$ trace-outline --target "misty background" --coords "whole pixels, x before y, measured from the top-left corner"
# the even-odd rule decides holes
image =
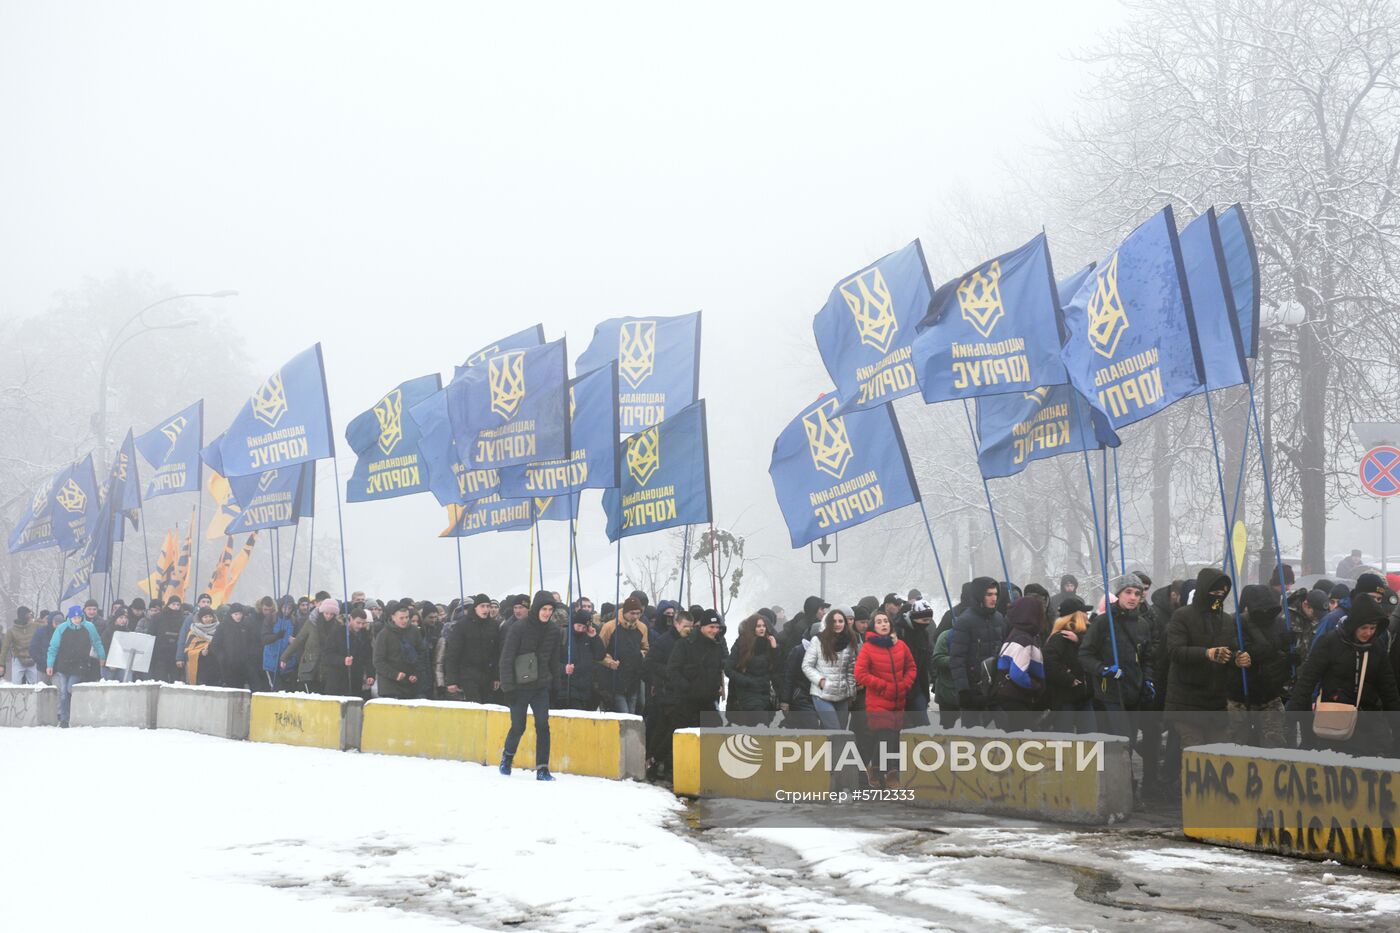
[[[323,345],[343,483],[353,467],[343,428],[401,380],[451,368],[479,346],[537,321],[577,359],[602,318],[678,314],[703,308],[701,395],[707,399],[715,525],[745,538],[743,579],[730,613],[776,603],[794,613],[818,582],[806,549],[791,551],[767,472],[773,438],[800,408],[831,385],[812,340],[811,319],[839,278],[921,236],[938,282],[1047,228],[1058,275],[1078,269],[1164,203],[1176,203],[1181,224],[1210,204],[1274,197],[1221,178],[1199,183],[1192,201],[1172,164],[1191,119],[1155,124],[1156,139],[1111,130],[1132,98],[1118,85],[1135,42],[1183,25],[1170,5],[1068,4],[657,4],[255,3],[0,4],[0,256],[0,483],[7,531],[38,480],[93,449],[100,369],[118,328],[141,307],[169,294],[235,289],[238,297],[170,302],[142,319],[152,329],[119,349],[108,377],[108,448],[203,396],[209,441],[272,369],[317,340]],[[342,508],[350,589],[447,601],[459,593],[456,542],[435,537],[447,520],[429,493]],[[953,588],[976,571],[1001,575],[962,410],[925,408],[916,396],[897,405]],[[1084,478],[1079,457],[1061,457],[991,486],[1016,581],[1091,573],[1089,513],[1065,505]],[[939,588],[917,509],[907,509],[843,534],[827,595],[849,604],[866,593]],[[1214,472],[1195,401],[1173,408],[1170,443],[1188,448],[1168,476],[1173,566],[1224,548]],[[1374,505],[1345,474],[1347,419],[1388,420],[1361,403],[1328,422],[1328,559],[1354,546],[1379,554]],[[1151,427],[1126,431],[1122,463],[1128,564],[1154,568]],[[530,535],[509,532],[462,539],[466,592],[523,592],[530,578]],[[613,597],[615,551],[606,541],[599,491],[587,491],[577,534],[584,589],[598,603]],[[331,465],[319,465],[313,589],[341,590]],[[623,540],[628,579],[674,590],[679,538],[667,533]],[[0,592],[7,609],[58,587],[58,554],[9,555]],[[152,561],[167,526],[188,521],[193,495],[156,499],[147,508]],[[546,584],[564,591],[567,524],[541,526]],[[248,602],[270,590],[264,534],[236,598]],[[1245,514],[1255,548],[1264,523],[1256,456]],[[140,534],[127,533],[123,597],[135,596]],[[1137,151],[1136,169],[1103,182],[1121,142]],[[308,529],[303,521],[292,592],[305,590]],[[1281,516],[1283,550],[1299,550],[1296,507]],[[1388,276],[1395,236],[1386,219],[1375,266]],[[201,586],[223,541],[203,541]],[[1390,385],[1366,385],[1354,398],[1389,397]],[[709,577],[698,577],[691,597],[709,605]],[[1238,397],[1223,418],[1243,435]],[[1279,499],[1288,498],[1288,466],[1278,465]],[[1267,19],[1271,3],[1234,4]],[[1193,5],[1208,27],[1217,5]],[[281,530],[284,575],[292,529]],[[1338,17],[1364,5],[1334,0]]]

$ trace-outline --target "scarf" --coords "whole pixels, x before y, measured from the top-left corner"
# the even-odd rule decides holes
[[[410,669],[415,668],[419,662],[419,653],[417,649],[407,637],[409,630],[407,627],[399,631],[399,635],[402,655],[404,660],[405,668]]]
[[[892,635],[871,635],[866,638],[868,643],[876,645],[883,648],[891,648],[895,640]]]
[[[212,639],[220,623],[215,615],[212,623],[203,623],[196,621],[191,624],[191,641],[198,638],[208,641]]]

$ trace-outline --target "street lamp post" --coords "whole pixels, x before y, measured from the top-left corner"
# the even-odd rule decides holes
[[[195,325],[197,321],[187,320],[163,324],[148,324],[142,319],[145,313],[160,305],[173,301],[190,298],[222,298],[238,296],[237,290],[221,290],[208,293],[182,293],[158,300],[142,308],[130,317],[113,336],[104,358],[99,380],[97,410],[93,418],[93,426],[97,441],[97,476],[102,476],[106,468],[107,444],[107,386],[110,367],[118,351],[135,338],[145,333],[158,330],[177,329]],[[139,320],[144,327],[122,338],[123,333]]]

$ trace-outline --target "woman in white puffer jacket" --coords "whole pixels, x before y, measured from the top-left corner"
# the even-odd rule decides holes
[[[823,628],[818,636],[810,640],[801,668],[809,681],[812,700],[824,729],[845,729],[848,718],[849,705],[856,692],[854,669],[858,649],[848,616],[841,609],[832,609],[826,615]]]

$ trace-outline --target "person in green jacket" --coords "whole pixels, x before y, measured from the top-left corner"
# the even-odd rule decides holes
[[[21,606],[17,611],[15,620],[0,639],[0,674],[5,674],[13,684],[38,684],[42,682],[42,671],[39,664],[30,656],[29,647],[36,630],[33,620],[33,612],[28,606]]]
[[[419,675],[426,657],[427,647],[421,631],[410,624],[410,607],[407,603],[392,601],[385,607],[390,620],[374,639],[373,652],[375,675],[378,681],[380,698],[413,699],[423,695]]]

